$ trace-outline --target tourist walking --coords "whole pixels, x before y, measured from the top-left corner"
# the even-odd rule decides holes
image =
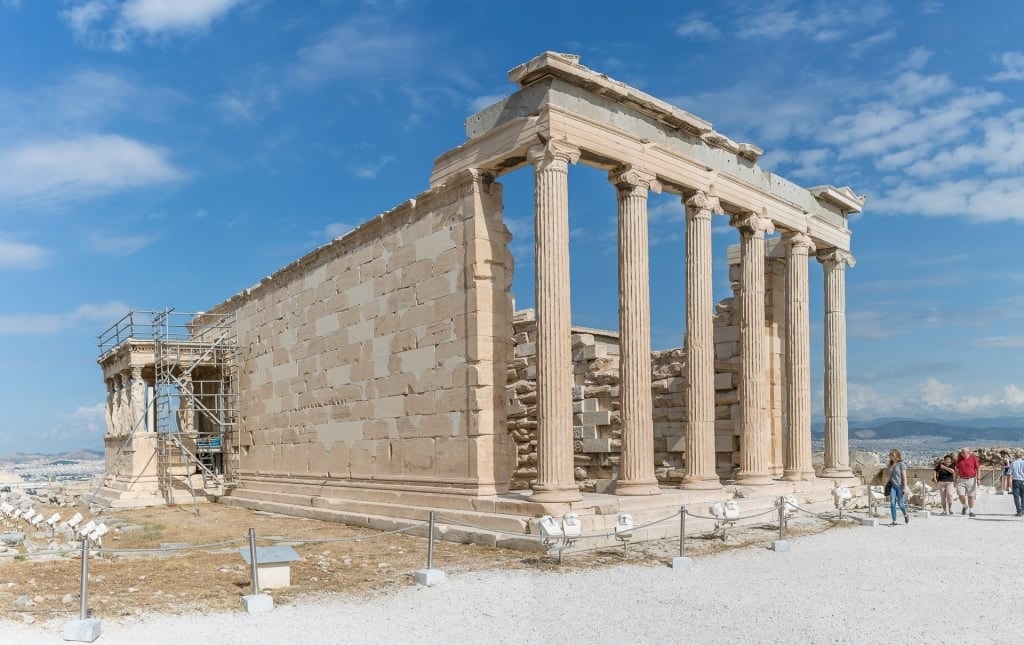
[[[1010,475],[1010,468],[1011,460],[1008,451],[1002,450],[1000,453],[1000,457],[1002,469],[1000,484],[1000,489],[1002,494],[1009,494],[1011,491],[1012,479]]]
[[[1013,498],[1016,510],[1016,516],[1020,517],[1024,516],[1024,455],[1021,455],[1011,462],[1009,469],[1010,474]]]
[[[949,516],[953,515],[952,507],[953,499],[955,495],[955,484],[956,472],[952,455],[948,454],[941,458],[940,462],[935,466],[932,481],[938,484],[943,516]]]
[[[906,473],[907,467],[903,461],[900,451],[892,448],[889,453],[888,484],[890,499],[890,508],[892,520],[891,526],[895,526],[897,522],[897,504],[901,509],[906,525],[910,523],[906,505],[905,497],[908,486]]]
[[[978,486],[978,477],[980,473],[980,463],[977,456],[971,452],[969,448],[962,447],[956,460],[956,487],[959,500],[962,506],[961,514],[975,518],[974,507]]]

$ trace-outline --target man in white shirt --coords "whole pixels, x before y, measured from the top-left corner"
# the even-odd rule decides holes
[[[1014,502],[1016,509],[1016,516],[1020,517],[1024,516],[1024,456],[1018,456],[1010,465],[1009,472],[1010,470],[1011,485]]]

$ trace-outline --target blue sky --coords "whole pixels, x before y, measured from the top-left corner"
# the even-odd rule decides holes
[[[854,417],[1024,414],[1021,236],[1024,213],[1024,7],[1017,3],[907,2],[654,2],[633,6],[615,2],[541,2],[197,0],[0,0],[0,410],[0,452],[101,446],[103,388],[95,337],[130,308],[203,311],[350,228],[426,189],[433,158],[464,141],[464,117],[515,90],[505,72],[545,50],[577,53],[583,64],[665,99],[713,123],[719,132],[764,148],[763,166],[803,185],[848,185],[869,197],[864,214],[852,220],[855,267],[848,272],[850,414]],[[574,322],[581,325],[616,328],[615,197],[604,173],[578,166],[570,171]],[[683,212],[675,196],[661,195],[651,197],[652,336],[656,349],[680,345],[684,329]],[[523,169],[505,177],[506,214],[517,264],[514,290],[518,307],[532,306],[532,176]],[[821,410],[821,270],[811,262],[815,408]],[[719,217],[714,242],[719,261],[736,236]],[[717,296],[729,293],[721,262],[715,277]]]

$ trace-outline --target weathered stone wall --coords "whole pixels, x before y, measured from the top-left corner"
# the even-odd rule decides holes
[[[506,429],[504,401],[505,366],[512,336],[510,286],[513,260],[506,247],[510,236],[503,223],[500,185],[467,170],[447,184],[424,193],[313,252],[217,307],[212,313],[236,312],[240,348],[241,480],[339,483],[487,495],[507,489],[515,452]]]
[[[605,492],[619,473],[621,444],[621,425],[619,409],[619,349],[617,332],[578,328],[573,329],[575,476],[583,491]],[[507,372],[508,427],[517,449],[517,463],[510,487],[527,490],[536,478],[536,321],[532,309],[514,314],[513,358]],[[652,388],[654,427],[654,458],[656,478],[663,484],[678,484],[684,476],[686,419],[685,396],[685,350],[680,348],[652,353]],[[731,479],[739,461],[739,405],[738,386],[740,365],[739,316],[734,295],[718,303],[714,320],[716,413],[715,433],[716,469],[722,479]],[[769,403],[772,439],[772,474],[781,475],[783,468],[784,355],[783,350],[785,304],[784,300],[785,266],[781,258],[769,258],[766,268],[766,325],[770,390]],[[739,267],[729,268],[735,294],[738,289]]]

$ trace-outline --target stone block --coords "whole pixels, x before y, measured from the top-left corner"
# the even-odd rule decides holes
[[[875,518],[861,518],[861,526],[875,527],[879,526],[879,521]]]
[[[266,594],[249,594],[241,597],[241,602],[246,612],[250,614],[267,612],[273,610],[273,601],[272,597]]]
[[[675,556],[672,561],[672,569],[677,570],[688,571],[693,569],[693,561],[691,558],[682,556]]]
[[[733,389],[733,375],[730,373],[716,373],[714,380],[714,388],[717,390],[728,390]]]
[[[600,439],[583,439],[581,451],[585,453],[608,453],[613,452],[612,445],[612,440],[609,438],[602,438]]]
[[[577,385],[572,387],[572,396],[574,401],[584,400],[585,395],[585,387],[581,385]]]
[[[608,356],[608,348],[604,345],[588,345],[582,347],[577,354],[579,360],[593,360],[599,358],[604,358]]]
[[[685,436],[671,436],[666,438],[666,452],[686,452],[685,440]]]
[[[790,551],[790,543],[785,540],[774,540],[772,544],[772,550],[776,552],[786,552]]]
[[[536,354],[536,343],[521,343],[516,345],[514,354],[516,358],[522,357],[535,356]]]
[[[581,401],[574,401],[573,406],[573,412],[577,414],[585,412],[594,412],[598,411],[598,401],[595,399],[585,399]]]
[[[931,514],[929,510],[920,510],[915,513],[915,518],[925,519],[929,519]]]
[[[581,425],[596,425],[594,426],[609,425],[611,422],[611,411],[596,411],[594,412],[586,412],[579,414]]]
[[[81,619],[69,622],[64,627],[63,636],[63,640],[67,641],[88,642],[93,642],[98,639],[101,634],[101,621],[97,619]]]
[[[444,583],[446,580],[446,576],[443,571],[436,569],[422,569],[415,572],[415,580],[418,585],[431,586]]]

